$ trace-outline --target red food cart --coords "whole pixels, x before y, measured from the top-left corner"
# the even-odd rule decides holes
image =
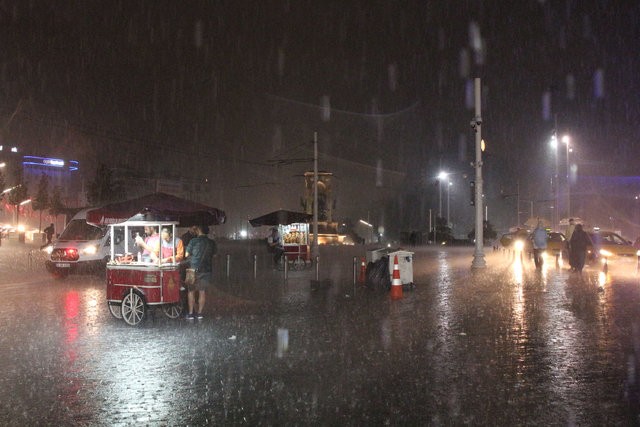
[[[110,225],[111,251],[111,259],[106,265],[107,285],[107,300],[110,312],[115,317],[123,320],[130,325],[137,325],[144,319],[149,309],[155,307],[160,307],[165,315],[170,318],[176,318],[180,316],[182,309],[180,293],[181,283],[179,262],[175,262],[175,228],[178,222],[136,221],[126,221],[122,223]],[[135,241],[136,235],[143,235],[145,227],[155,227],[158,232],[166,227],[172,231],[172,257],[174,261],[162,263],[160,257],[155,261],[143,260]],[[158,234],[157,242],[160,253],[161,238]],[[115,253],[116,248],[123,253]]]
[[[182,311],[180,265],[175,260],[176,226],[188,227],[194,225],[214,225],[223,224],[227,219],[224,211],[199,203],[171,195],[158,192],[132,199],[113,203],[87,211],[87,223],[110,227],[110,239],[107,244],[110,248],[110,256],[107,265],[107,299],[109,310],[113,316],[135,326],[142,321],[150,308],[160,307],[165,315],[171,318],[178,318]],[[160,258],[149,262],[138,255],[138,247],[135,243],[136,235],[143,236],[145,226],[156,226],[159,233],[162,228],[169,228],[173,239],[170,243],[172,256],[164,258],[174,260],[163,264]],[[162,244],[159,237],[157,243],[161,252]]]

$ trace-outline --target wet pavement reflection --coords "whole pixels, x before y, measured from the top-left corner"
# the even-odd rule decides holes
[[[331,286],[312,288],[316,270],[291,271],[286,282],[281,271],[273,270],[264,254],[255,280],[251,263],[256,249],[222,243],[216,282],[201,322],[167,318],[155,309],[144,323],[134,328],[112,317],[106,305],[103,276],[71,276],[63,281],[51,279],[39,267],[0,277],[0,365],[0,425],[220,425],[305,424],[388,425],[626,425],[638,423],[638,375],[640,283],[634,269],[604,273],[597,267],[576,274],[550,257],[538,271],[529,259],[504,252],[485,251],[488,269],[471,271],[473,248],[412,247],[414,287],[397,300],[353,282],[353,257],[364,256],[365,247],[321,247],[319,277]],[[224,253],[232,254],[234,270],[226,273]]]

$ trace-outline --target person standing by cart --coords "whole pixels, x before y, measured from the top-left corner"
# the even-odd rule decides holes
[[[273,227],[270,234],[267,239],[268,248],[269,252],[273,253],[273,257],[274,265],[276,266],[278,265],[283,254],[284,250],[280,236],[276,227]]]
[[[213,274],[212,257],[218,251],[215,242],[208,237],[209,228],[206,224],[201,226],[196,226],[196,236],[188,244],[185,255],[190,262],[190,268],[195,270],[195,283],[187,285],[188,297],[188,312],[185,319],[191,320],[203,318],[203,311],[206,299],[206,292],[212,284]],[[194,313],[196,302],[196,292],[198,293],[197,300],[197,308]]]

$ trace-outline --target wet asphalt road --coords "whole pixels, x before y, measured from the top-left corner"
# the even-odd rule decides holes
[[[601,278],[596,268],[575,275],[549,261],[540,272],[528,261],[520,262],[503,253],[486,250],[488,269],[473,274],[470,269],[473,249],[412,248],[415,288],[398,301],[353,284],[353,257],[365,256],[364,247],[321,247],[319,278],[332,281],[328,289],[310,290],[316,271],[290,272],[286,283],[281,272],[272,270],[261,247],[219,242],[217,285],[211,292],[203,321],[170,320],[157,310],[138,328],[113,318],[106,307],[104,277],[84,275],[54,281],[44,272],[37,253],[30,268],[23,248],[0,247],[0,425],[463,425],[637,425],[639,412],[640,282],[634,271]],[[253,280],[252,253],[259,253],[258,278]],[[225,277],[226,253],[231,254],[229,278]]]

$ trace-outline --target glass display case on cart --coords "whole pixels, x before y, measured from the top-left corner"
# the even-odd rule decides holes
[[[282,225],[279,226],[279,232],[283,244],[284,252],[284,257],[291,266],[295,268],[303,268],[311,264],[311,259],[309,247],[309,223],[292,223],[294,224]]]

